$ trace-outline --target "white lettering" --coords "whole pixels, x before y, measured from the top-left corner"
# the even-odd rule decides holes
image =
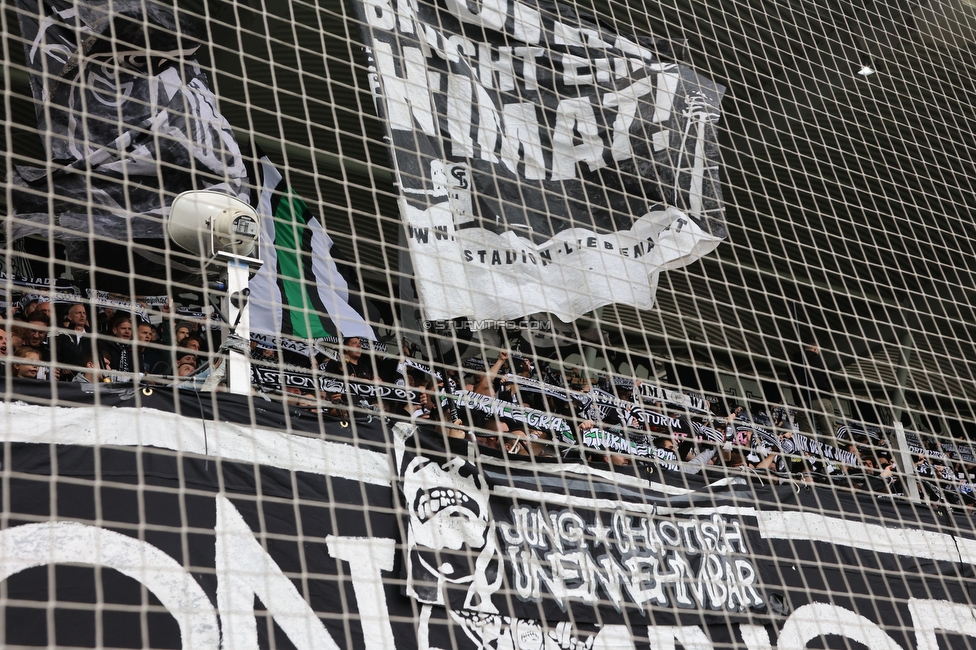
[[[395,551],[395,540],[386,538],[358,538],[329,535],[325,539],[330,555],[349,564],[351,576],[364,636],[364,647],[391,650],[395,650],[396,645],[394,639],[383,585],[382,572],[393,571]]]
[[[602,102],[605,107],[619,107],[616,119],[613,126],[613,137],[611,147],[613,160],[624,160],[634,157],[630,141],[630,129],[636,117],[639,105],[639,99],[652,92],[653,87],[649,79],[643,79],[618,92],[604,94]],[[657,90],[653,122],[662,123],[669,119],[679,79],[678,75],[673,73],[659,73],[657,77]],[[668,132],[663,129],[651,137],[656,151],[662,150],[668,146]]]
[[[250,528],[230,501],[221,495],[216,498],[216,571],[218,579],[217,601],[224,638],[221,650],[258,650],[257,626],[253,606],[255,595],[259,598],[274,619],[298,650],[338,650],[338,646],[292,582],[281,570],[255,538]]]
[[[486,88],[496,88],[494,73],[497,73],[497,88],[502,91],[511,91],[515,89],[514,65],[512,55],[512,48],[504,46],[498,48],[498,60],[494,60],[491,48],[488,44],[479,44],[478,68],[480,81]]]
[[[387,31],[393,30],[395,26],[395,16],[389,0],[364,0],[366,18],[369,25],[374,28]]]
[[[516,39],[527,44],[532,45],[538,44],[541,40],[542,28],[541,14],[538,10],[525,5],[520,2],[514,2],[514,27],[513,32]]]
[[[436,135],[429,85],[424,56],[420,49],[412,47],[403,47],[403,64],[405,68],[405,78],[397,77],[391,46],[387,43],[375,40],[373,51],[377,72],[382,84],[386,100],[387,116],[392,129],[407,131],[414,131],[413,121],[414,117],[424,133],[432,137]]]
[[[744,643],[748,650],[772,650],[772,646],[769,637],[768,631],[762,626],[758,625],[740,624],[740,633]]]
[[[649,643],[651,650],[675,650],[675,644],[676,640],[683,646],[684,650],[713,650],[713,646],[701,628],[694,626],[648,626]]]
[[[504,133],[501,152],[502,161],[510,171],[517,174],[520,159],[525,161],[524,178],[533,180],[544,179],[546,174],[544,155],[542,146],[535,104],[525,102],[504,105]]]
[[[560,100],[556,110],[556,122],[552,137],[553,157],[551,181],[576,179],[577,163],[586,161],[591,172],[606,166],[603,156],[604,143],[600,135],[592,104],[588,98]],[[575,145],[576,138],[582,140],[582,144]]]
[[[562,55],[561,61],[563,69],[563,81],[568,85],[588,85],[593,84],[594,79],[593,75],[589,72],[591,64],[590,60],[586,58],[567,53]],[[579,72],[582,68],[586,71],[583,73]]]
[[[453,156],[462,158],[471,157],[474,153],[473,143],[470,136],[472,126],[471,119],[471,108],[472,96],[471,81],[467,76],[450,74],[448,78],[447,109],[448,131],[451,138]]]
[[[463,22],[486,27],[497,30],[503,30],[507,19],[508,11],[508,0],[480,0],[480,10],[476,13],[471,11],[464,0],[445,0],[448,10]]]
[[[876,624],[864,617],[842,607],[824,603],[812,603],[798,608],[785,623],[779,635],[778,650],[803,650],[809,641],[818,637],[828,635],[842,636],[867,646],[871,650],[904,650]]]
[[[913,599],[909,599],[908,606],[911,613],[916,636],[916,644],[917,650],[939,650],[940,646],[937,638],[936,631],[941,630],[948,632],[972,637],[976,637],[976,610],[965,604],[956,604],[941,600]]]
[[[525,90],[530,91],[534,91],[538,90],[536,67],[535,60],[540,57],[546,54],[547,49],[539,47],[516,47],[511,51],[518,57],[522,59],[523,76]]]
[[[635,647],[633,635],[629,628],[625,625],[604,625],[600,630],[593,643],[592,650],[634,650]]]
[[[406,34],[412,34],[415,32],[414,23],[418,9],[417,4],[417,0],[397,0],[397,13],[400,31]]]
[[[156,547],[138,539],[100,528],[73,522],[51,522],[18,526],[0,531],[0,581],[29,568],[51,564],[78,564],[109,567],[143,584],[175,618],[179,627],[183,647],[218,650],[219,634],[216,615],[203,589],[179,563]]]
[[[478,142],[480,149],[480,157],[493,163],[497,163],[498,159],[494,152],[501,129],[501,123],[499,113],[492,99],[483,86],[476,84],[479,116],[478,137]]]

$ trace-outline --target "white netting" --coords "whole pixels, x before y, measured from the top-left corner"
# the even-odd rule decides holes
[[[0,633],[6,646],[562,650],[851,647],[937,649],[973,645],[976,478],[972,224],[974,9],[966,2],[879,4],[848,2],[673,4],[531,0],[371,0],[279,2],[0,0],[3,39],[0,123],[4,225],[0,283],[4,450],[0,465]]]

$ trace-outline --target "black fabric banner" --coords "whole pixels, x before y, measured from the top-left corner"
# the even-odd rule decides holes
[[[604,390],[593,388],[591,392],[596,418],[600,421],[616,427],[631,427],[661,435],[683,438],[693,435],[693,427],[686,417],[678,417],[664,413],[659,410],[647,408],[636,402],[621,399]]]
[[[164,239],[162,218],[176,195],[186,190],[209,189],[231,193],[247,203],[246,175],[241,152],[228,122],[220,113],[208,80],[194,57],[199,44],[188,37],[193,27],[179,24],[175,10],[137,0],[100,0],[78,4],[69,0],[17,0],[16,4],[36,108],[38,128],[49,151],[48,167],[16,166],[13,200],[17,219],[12,231],[14,239],[37,233],[46,235],[53,224],[59,239],[87,240],[94,235],[126,243],[135,238]]]
[[[369,53],[379,114],[386,118],[397,178],[402,194],[401,211],[410,250],[410,276],[415,279],[426,319],[443,320],[471,316],[477,319],[516,319],[542,310],[568,322],[599,306],[619,301],[650,309],[659,272],[691,263],[715,248],[727,235],[719,177],[720,161],[716,124],[724,88],[697,73],[688,65],[684,43],[622,35],[580,12],[575,4],[533,0],[488,0],[477,10],[454,0],[356,0]]]
[[[347,380],[342,377],[321,373],[315,375],[264,367],[257,364],[251,364],[251,382],[265,391],[283,392],[290,388],[296,388],[304,392],[323,393],[327,395],[339,394],[374,403],[379,400],[401,403],[417,404],[421,393],[407,387],[353,379]]]
[[[559,400],[566,403],[575,404],[577,409],[586,410],[590,406],[592,399],[589,395],[545,382],[512,374],[506,374],[503,379],[504,383],[510,382],[516,384],[519,390],[528,393],[532,393]]]
[[[749,484],[740,479],[712,485],[700,477],[627,468],[625,474],[554,460],[518,462],[404,423],[331,421],[261,399],[146,389],[60,386],[56,408],[47,382],[19,381],[2,387],[19,398],[1,404],[6,428],[0,574],[6,581],[4,644],[13,645],[224,648],[536,650],[718,648],[801,650],[812,640],[817,647],[904,650],[961,647],[975,639],[974,608],[976,533],[970,517],[830,490]]]

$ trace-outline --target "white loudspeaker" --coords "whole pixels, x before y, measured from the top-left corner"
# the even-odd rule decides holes
[[[205,190],[194,190],[181,193],[172,203],[166,225],[167,234],[173,242],[190,253],[212,257],[220,251],[246,257],[252,252],[258,240],[259,230],[257,214],[251,206],[235,197],[220,192]]]

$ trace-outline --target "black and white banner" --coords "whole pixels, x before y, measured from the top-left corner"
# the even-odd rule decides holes
[[[210,396],[107,386],[59,386],[55,408],[48,382],[24,381],[1,387],[19,399],[0,404],[5,426],[4,528],[0,531],[0,576],[5,586],[3,644],[13,646],[235,649],[476,650],[711,650],[734,647],[750,650],[863,647],[872,650],[927,650],[968,646],[976,640],[971,566],[976,563],[976,532],[969,517],[951,519],[917,506],[812,488],[711,485],[695,476],[618,475],[567,463],[506,463],[488,453],[472,456],[467,441],[451,441],[403,423],[387,429],[378,421],[353,427],[273,403],[224,394]]]
[[[632,38],[608,29],[570,5],[542,0],[486,0],[474,6],[454,0],[357,0],[369,50],[376,102],[389,127],[413,272],[425,317],[441,321],[455,318],[512,319],[543,311],[569,322],[603,304],[623,303],[650,309],[660,272],[691,263],[714,249],[726,236],[719,172],[719,152],[716,126],[723,89],[686,66],[683,45],[662,39]]]
[[[638,429],[668,436],[686,437],[693,434],[693,429],[689,421],[683,417],[676,417],[656,410],[645,408],[638,403],[621,399],[601,389],[593,388],[590,392],[593,399],[593,406],[599,420],[615,426],[626,427],[633,427]]]
[[[781,436],[778,439],[779,446],[783,453],[789,455],[797,455],[808,454],[834,462],[838,462],[850,466],[856,466],[860,464],[857,455],[850,451],[825,444],[813,437],[798,433],[794,433],[789,438]]]
[[[255,364],[251,364],[251,382],[265,391],[285,392],[290,388],[310,393],[347,396],[372,403],[379,401],[418,404],[421,393],[405,387],[368,381],[350,380],[335,376],[320,373],[316,375],[265,367]],[[325,400],[320,404],[325,407],[333,406]]]
[[[594,427],[580,433],[581,443],[588,449],[629,455],[642,458],[649,458],[655,456],[653,448],[647,443],[646,438],[638,442],[632,439],[623,431],[617,432]]]
[[[944,444],[926,444],[918,433],[912,432],[906,432],[905,435],[908,446],[908,451],[913,455],[925,457],[931,460],[937,461],[944,461],[949,455]],[[951,451],[955,451],[955,446],[950,444]]]
[[[525,407],[490,396],[464,390],[459,390],[449,397],[455,401],[456,408],[460,410],[465,409],[478,412],[489,418],[506,419],[525,424],[534,429],[551,431],[554,435],[558,435],[560,441],[571,444],[576,441],[575,433],[570,425],[563,417],[539,410]]]
[[[712,412],[708,401],[702,395],[691,393],[684,393],[664,388],[653,384],[642,383],[638,388],[637,393],[642,401],[663,405],[669,408],[686,411],[693,416],[712,416]]]
[[[738,445],[755,449],[761,447],[763,452],[779,449],[784,454],[788,456],[802,456],[806,454],[833,462],[841,463],[852,467],[860,464],[857,455],[844,449],[825,444],[816,438],[795,432],[787,436],[774,433],[763,427],[752,423],[736,421],[731,426],[733,430],[733,442]]]
[[[176,195],[186,190],[207,189],[229,193],[247,202],[246,175],[242,155],[230,126],[219,110],[207,77],[194,57],[199,44],[188,39],[189,25],[181,25],[173,8],[137,0],[116,0],[79,3],[68,0],[16,0],[16,8],[28,65],[38,127],[48,152],[47,166],[16,166],[13,200],[16,217],[12,232],[14,239],[37,233],[46,235],[53,224],[58,238],[86,240],[94,235],[128,243],[134,238],[164,239],[162,219]]]
[[[506,374],[503,378],[503,383],[514,383],[520,392],[536,394],[548,398],[553,398],[565,403],[572,405],[582,411],[586,410],[592,402],[592,397],[583,393],[541,381],[512,374]]]
[[[430,365],[423,363],[411,358],[402,358],[397,366],[398,375],[405,376],[407,372],[407,368],[412,368],[427,376],[437,380],[439,382],[444,380],[440,372],[433,369]]]

